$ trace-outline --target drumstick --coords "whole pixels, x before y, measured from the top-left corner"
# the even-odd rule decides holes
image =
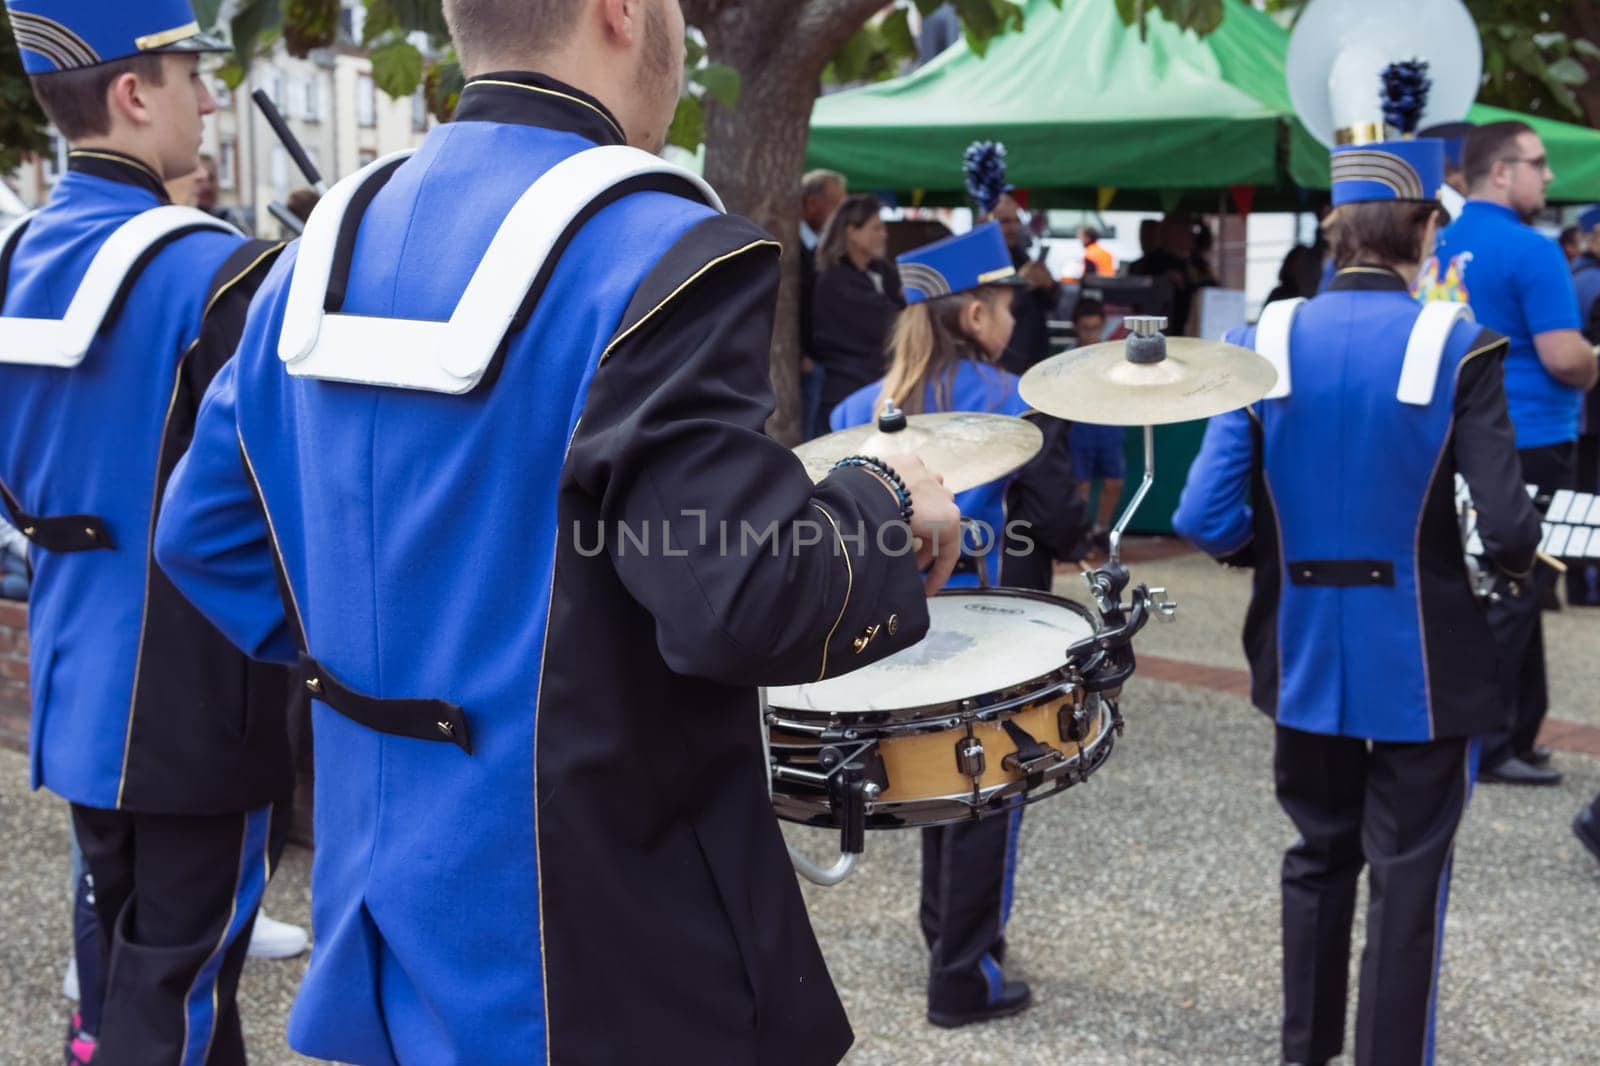
[[[1541,551],[1537,553],[1537,558],[1550,566],[1559,573],[1563,574],[1567,573],[1569,568],[1566,563]]]

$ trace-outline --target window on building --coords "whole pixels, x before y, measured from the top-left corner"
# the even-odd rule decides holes
[[[231,108],[233,104],[233,92],[221,78],[213,77],[211,81],[211,88],[212,94],[219,108]]]
[[[236,140],[225,137],[220,140],[217,158],[217,178],[219,189],[230,190],[236,188],[238,147]]]
[[[373,79],[369,73],[357,74],[356,89],[356,103],[358,124],[363,127],[372,127],[376,125],[376,108],[375,87]]]
[[[280,193],[286,192],[288,187],[288,160],[286,151],[281,146],[274,146],[271,151],[270,158],[270,181],[274,189]]]
[[[314,77],[305,82],[303,88],[303,110],[304,118],[310,121],[318,121],[322,118],[321,111],[320,88],[318,80]]]
[[[269,94],[272,101],[281,113],[287,111],[287,103],[283,76],[279,72],[274,72],[270,75],[269,86]]]
[[[420,88],[411,97],[411,123],[413,132],[422,132],[426,130],[428,111],[424,90]]]
[[[377,152],[373,149],[363,148],[358,151],[358,167],[363,167],[375,161],[377,157]]]

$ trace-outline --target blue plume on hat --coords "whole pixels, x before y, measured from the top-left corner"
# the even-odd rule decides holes
[[[1431,82],[1427,73],[1430,64],[1420,58],[1392,63],[1382,71],[1381,103],[1386,123],[1402,134],[1411,134],[1415,132],[1427,103]]]
[[[977,141],[968,146],[964,154],[965,188],[983,215],[992,212],[1002,196],[1014,187],[1006,183],[1006,150],[1004,144],[994,141]]]

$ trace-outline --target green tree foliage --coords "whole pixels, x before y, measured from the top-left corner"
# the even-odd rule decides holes
[[[1600,47],[1585,30],[1600,19],[1600,4],[1590,0],[1465,0],[1482,37],[1485,79],[1479,102],[1600,126],[1600,101],[1582,91],[1593,80],[1600,81]],[[1223,0],[1113,0],[1124,21],[1144,28],[1149,17],[1156,14],[1203,36],[1219,26],[1223,16]],[[1263,0],[1269,12],[1289,12],[1291,19],[1304,8],[1306,0]]]

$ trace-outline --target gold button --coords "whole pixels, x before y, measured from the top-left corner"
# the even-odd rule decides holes
[[[1309,580],[1312,576],[1312,571],[1308,569],[1302,569],[1302,577]]]
[[[1381,571],[1377,570],[1373,570],[1371,573],[1371,577],[1375,580],[1381,580]]]
[[[306,680],[305,685],[308,690],[314,694],[319,695],[323,692],[323,687],[319,678],[313,677]]]
[[[93,527],[85,527],[84,532],[89,540],[93,541],[98,539],[98,535],[96,531]]]
[[[890,636],[896,635],[898,628],[898,614],[891,614],[887,621],[887,631]]]
[[[32,526],[27,526],[22,531],[24,535],[31,538],[36,534],[36,527]]]
[[[454,729],[453,723],[446,721],[437,721],[436,724],[440,731],[447,737],[453,737]]]

